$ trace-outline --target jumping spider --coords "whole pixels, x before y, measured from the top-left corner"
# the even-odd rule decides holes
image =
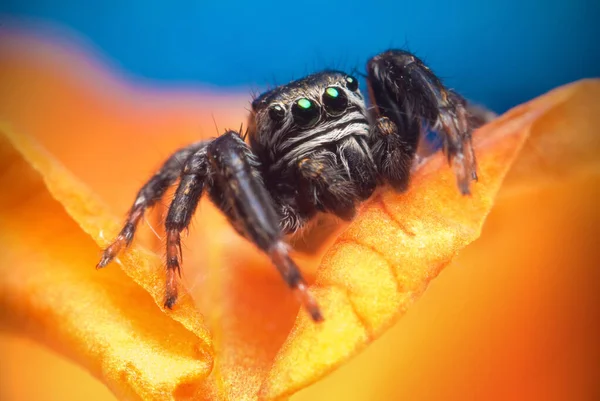
[[[471,144],[472,124],[463,98],[446,87],[420,59],[403,50],[388,50],[367,62],[367,84],[373,108],[367,108],[356,78],[339,71],[323,71],[265,92],[253,101],[246,135],[230,130],[215,139],[198,142],[176,151],[139,191],[122,229],[114,241],[105,249],[97,268],[105,267],[125,247],[131,243],[138,223],[146,210],[160,200],[169,186],[180,181],[166,218],[166,294],[164,306],[171,309],[177,299],[177,276],[180,272],[181,256],[180,232],[188,226],[205,187],[212,201],[227,217],[236,230],[267,254],[314,321],[321,321],[323,317],[298,268],[289,255],[284,235],[296,232],[319,212],[332,213],[347,221],[353,217],[357,206],[372,195],[378,185],[387,183],[397,191],[404,191],[408,186],[411,168],[422,133],[428,126],[443,135],[445,152],[456,175],[459,189],[464,195],[469,193],[470,180],[477,180],[475,156]]]

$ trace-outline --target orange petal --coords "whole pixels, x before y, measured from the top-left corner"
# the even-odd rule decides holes
[[[155,284],[161,271],[159,259],[146,251],[135,250],[123,258],[122,270],[135,280],[131,281],[119,268],[98,272],[93,267],[99,251],[92,239],[101,242],[100,232],[103,227],[114,227],[116,223],[101,203],[54,160],[25,136],[16,135],[3,126],[0,130],[0,147],[2,164],[1,185],[11,189],[3,195],[0,206],[3,250],[1,268],[2,320],[9,328],[23,332],[74,358],[103,380],[117,394],[124,398],[155,400],[171,399],[193,392],[199,381],[210,373],[212,362],[210,338],[191,302],[184,302],[173,316],[180,324],[162,313],[147,292],[162,302],[162,294]]]
[[[501,189],[498,199],[484,225],[481,237],[465,248],[432,284],[423,296],[400,321],[355,358],[330,375],[293,396],[293,401],[328,400],[339,399],[357,401],[386,400],[539,400],[552,401],[597,399],[600,364],[600,314],[596,311],[600,301],[600,275],[597,244],[600,209],[596,206],[600,195],[600,172],[582,174],[574,159],[574,168],[562,173],[563,180],[543,183],[531,182],[532,188],[510,194]],[[565,120],[581,125],[564,114]],[[585,137],[593,132],[580,132]]]
[[[590,164],[599,150],[596,130],[598,126],[600,82],[590,81],[561,88],[537,100],[519,107],[479,131],[475,138],[480,180],[473,188],[473,197],[461,199],[450,170],[445,165],[442,155],[435,156],[415,174],[410,190],[401,196],[388,191],[377,196],[365,206],[360,215],[327,253],[317,274],[315,291],[324,311],[326,322],[317,326],[301,313],[293,330],[277,356],[268,378],[260,392],[264,399],[279,399],[309,385],[333,370],[363,349],[399,318],[460,249],[478,237],[483,223],[492,206],[497,192],[516,156],[518,169],[540,170],[533,161],[532,149],[542,146],[552,155],[567,157],[559,162],[563,170],[572,172],[570,161],[583,168],[597,168],[597,163]],[[581,141],[563,137],[575,127],[579,128]],[[582,152],[582,145],[596,145]],[[556,115],[560,115],[561,124],[557,122]],[[524,182],[515,177],[512,182]],[[564,109],[572,111],[565,116]]]
[[[189,247],[186,251],[186,273],[190,278],[190,287],[199,308],[204,315],[213,335],[215,351],[215,363],[212,378],[216,394],[212,399],[243,400],[255,400],[260,387],[272,365],[272,361],[291,329],[299,309],[298,302],[266,257],[258,252],[253,245],[238,236],[223,220],[223,216],[206,203],[201,205],[201,217],[203,228],[197,227],[186,241]],[[311,271],[317,258],[296,253],[295,257],[309,281],[312,282]],[[220,241],[213,241],[209,247],[198,247],[199,242],[219,236]],[[209,264],[209,267],[197,272],[192,269],[194,265],[200,266]],[[215,228],[220,231],[215,234]],[[204,231],[203,237],[199,231]]]
[[[535,107],[542,101],[553,100],[556,104],[530,127],[529,138],[504,181],[493,208],[484,225],[481,237],[463,250],[435,281],[407,315],[357,357],[326,378],[293,396],[294,401],[319,399],[384,400],[462,400],[466,399],[495,400],[584,400],[597,398],[597,373],[600,369],[600,319],[596,310],[600,300],[600,275],[597,246],[600,218],[597,202],[600,197],[600,160],[592,155],[600,153],[598,83],[580,83],[575,91],[564,91],[540,98],[529,104]]]

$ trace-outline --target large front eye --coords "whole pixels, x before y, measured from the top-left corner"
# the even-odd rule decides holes
[[[294,102],[292,109],[292,114],[294,118],[294,122],[298,125],[302,127],[308,127],[314,125],[319,119],[320,115],[320,111],[313,101],[307,98],[301,98]]]
[[[339,88],[333,87],[327,87],[322,96],[322,100],[325,108],[329,114],[334,115],[338,115],[344,112],[347,108],[348,104],[348,100],[346,95],[344,91]]]
[[[353,92],[355,92],[358,88],[358,80],[355,78],[351,76],[346,76],[345,80],[346,82],[346,87]]]

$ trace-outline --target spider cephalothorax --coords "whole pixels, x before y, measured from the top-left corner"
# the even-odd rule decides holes
[[[253,101],[249,124],[248,136],[250,145],[261,162],[261,173],[273,197],[283,208],[281,226],[285,233],[298,231],[317,211],[327,211],[347,219],[353,217],[356,203],[369,197],[375,188],[377,181],[376,169],[369,148],[370,117],[356,79],[344,73],[333,71],[323,71],[265,93]]]
[[[299,231],[319,212],[330,213],[347,220],[353,217],[359,204],[371,196],[378,184],[388,184],[399,192],[407,188],[420,137],[426,128],[437,130],[444,138],[444,149],[457,177],[458,187],[463,194],[469,193],[470,181],[477,178],[471,139],[473,124],[462,97],[446,88],[422,61],[406,51],[390,50],[371,59],[367,65],[367,83],[373,107],[367,108],[356,78],[339,71],[323,71],[265,92],[253,101],[245,143],[240,132],[228,131],[214,139],[196,143],[175,152],[139,192],[123,228],[113,243],[105,251],[97,267],[104,267],[132,240],[138,223],[147,208],[155,204],[173,183],[180,181],[166,219],[167,275],[165,306],[171,309],[177,298],[177,276],[181,265],[180,232],[188,226],[204,189],[228,218],[235,229],[267,254],[315,321],[323,318],[290,254],[283,235]]]

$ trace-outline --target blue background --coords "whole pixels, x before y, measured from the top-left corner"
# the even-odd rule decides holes
[[[26,18],[66,27],[80,34],[105,56],[132,75],[147,78],[160,85],[208,84],[228,88],[243,86],[264,88],[268,84],[285,82],[321,68],[332,67],[363,71],[367,58],[391,46],[408,48],[426,61],[447,84],[472,99],[486,104],[499,112],[557,86],[580,78],[600,76],[600,0],[563,1],[547,0],[375,1],[311,1],[305,0],[234,2],[179,1],[109,0],[93,3],[80,0],[4,0],[0,5],[0,11],[4,16]]]

